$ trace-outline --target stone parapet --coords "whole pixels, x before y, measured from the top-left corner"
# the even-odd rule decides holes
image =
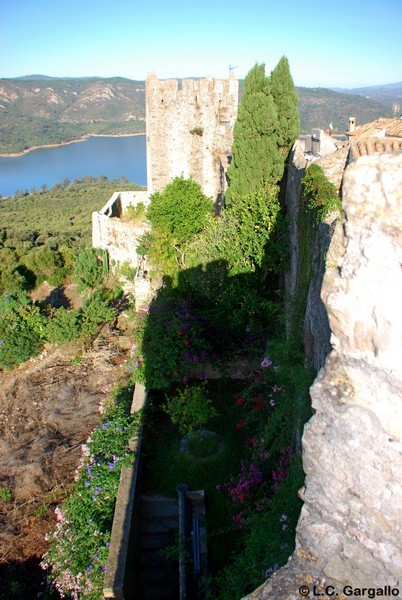
[[[402,154],[390,154],[359,159],[347,168],[344,179],[345,253],[338,266],[327,270],[322,290],[322,298],[327,309],[332,332],[331,341],[333,348],[311,389],[312,406],[316,412],[305,428],[303,439],[303,463],[306,475],[305,486],[300,493],[304,501],[296,535],[296,550],[286,566],[247,598],[263,600],[282,600],[300,597],[300,585],[309,588],[308,598],[325,594],[326,586],[339,600],[352,595],[349,588],[358,588],[358,597],[371,597],[366,588],[379,588],[382,596],[400,596],[402,589],[402,402],[402,320],[400,314],[400,299],[402,295]]]

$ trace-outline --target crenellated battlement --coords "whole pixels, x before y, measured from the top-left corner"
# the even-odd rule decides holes
[[[233,127],[237,115],[238,101],[238,80],[234,77],[224,80],[205,79],[161,80],[153,72],[148,75],[146,83],[147,160],[147,169],[148,189],[150,193],[161,191],[175,176],[191,177],[201,185],[206,195],[219,203],[226,188],[226,179],[225,174],[233,139]]]

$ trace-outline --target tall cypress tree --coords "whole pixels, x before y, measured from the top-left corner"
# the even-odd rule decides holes
[[[229,186],[226,196],[226,205],[230,206],[237,196],[242,196],[253,193],[265,185],[275,183],[283,174],[283,160],[278,151],[279,142],[278,137],[278,117],[273,97],[270,91],[269,81],[265,74],[265,65],[256,64],[251,70],[245,79],[243,95],[234,129],[234,140],[232,150],[232,161],[228,170]]]
[[[295,87],[290,72],[289,64],[287,59],[284,55],[271,73],[270,80],[270,90],[275,103],[279,123],[278,140],[280,153],[286,157],[291,147],[298,136],[300,131],[300,122],[298,110],[298,97],[295,91]]]

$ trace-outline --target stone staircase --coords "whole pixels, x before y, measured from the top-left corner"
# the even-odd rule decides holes
[[[174,549],[178,544],[179,511],[177,498],[172,498],[156,495],[143,495],[141,499],[141,523],[139,548],[140,558],[139,589],[139,599],[144,600],[173,600],[179,598],[179,577],[178,550],[174,553]],[[170,546],[172,547],[172,559],[161,552]]]

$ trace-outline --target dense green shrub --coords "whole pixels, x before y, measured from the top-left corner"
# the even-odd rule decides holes
[[[62,266],[62,259],[57,250],[52,249],[48,244],[32,248],[28,253],[23,256],[21,260],[25,266],[33,272],[37,277],[41,275],[48,279],[54,272],[54,271]]]
[[[69,342],[77,340],[80,334],[80,312],[76,310],[66,310],[63,306],[54,311],[46,326],[46,338],[52,343],[59,344],[65,342]]]
[[[323,222],[328,215],[332,212],[341,212],[342,206],[337,189],[334,184],[329,181],[320,165],[313,163],[309,167],[302,181],[303,186],[303,190],[302,194],[307,206],[308,210],[312,212],[316,223]]]
[[[166,402],[163,408],[170,417],[173,423],[178,426],[180,433],[185,434],[189,434],[205,425],[209,420],[218,415],[213,406],[212,400],[208,398],[208,394],[205,381],[204,383],[196,386],[188,386],[182,391],[173,396],[166,396]]]
[[[64,266],[65,267],[58,267],[48,278],[48,283],[53,286],[57,287],[61,286],[64,282],[66,276],[70,274],[70,270],[69,268]]]
[[[45,319],[41,313],[39,307],[34,304],[25,292],[17,292],[13,293],[5,294],[0,298],[0,368],[11,369],[39,353],[42,347],[45,334]]]
[[[152,225],[151,247],[150,254],[154,261],[161,266],[165,274],[171,274],[185,266],[183,253],[185,246],[206,226],[208,214],[213,214],[214,209],[212,200],[207,198],[203,193],[200,185],[190,178],[176,177],[172,182],[168,184],[162,192],[154,193],[150,199],[151,203],[147,211],[147,215]]]
[[[8,292],[14,292],[19,291],[26,290],[32,287],[35,281],[34,275],[29,276],[30,272],[26,269],[25,265],[17,264],[17,266],[13,268],[9,268],[4,270],[1,274],[1,290]]]
[[[107,252],[100,249],[90,248],[86,248],[80,252],[75,261],[73,278],[78,285],[79,291],[93,290],[103,284],[107,276]]]
[[[109,304],[109,300],[103,299],[101,293],[95,292],[84,304],[81,316],[81,336],[86,337],[96,334],[100,326],[113,320],[116,316],[116,312]]]

